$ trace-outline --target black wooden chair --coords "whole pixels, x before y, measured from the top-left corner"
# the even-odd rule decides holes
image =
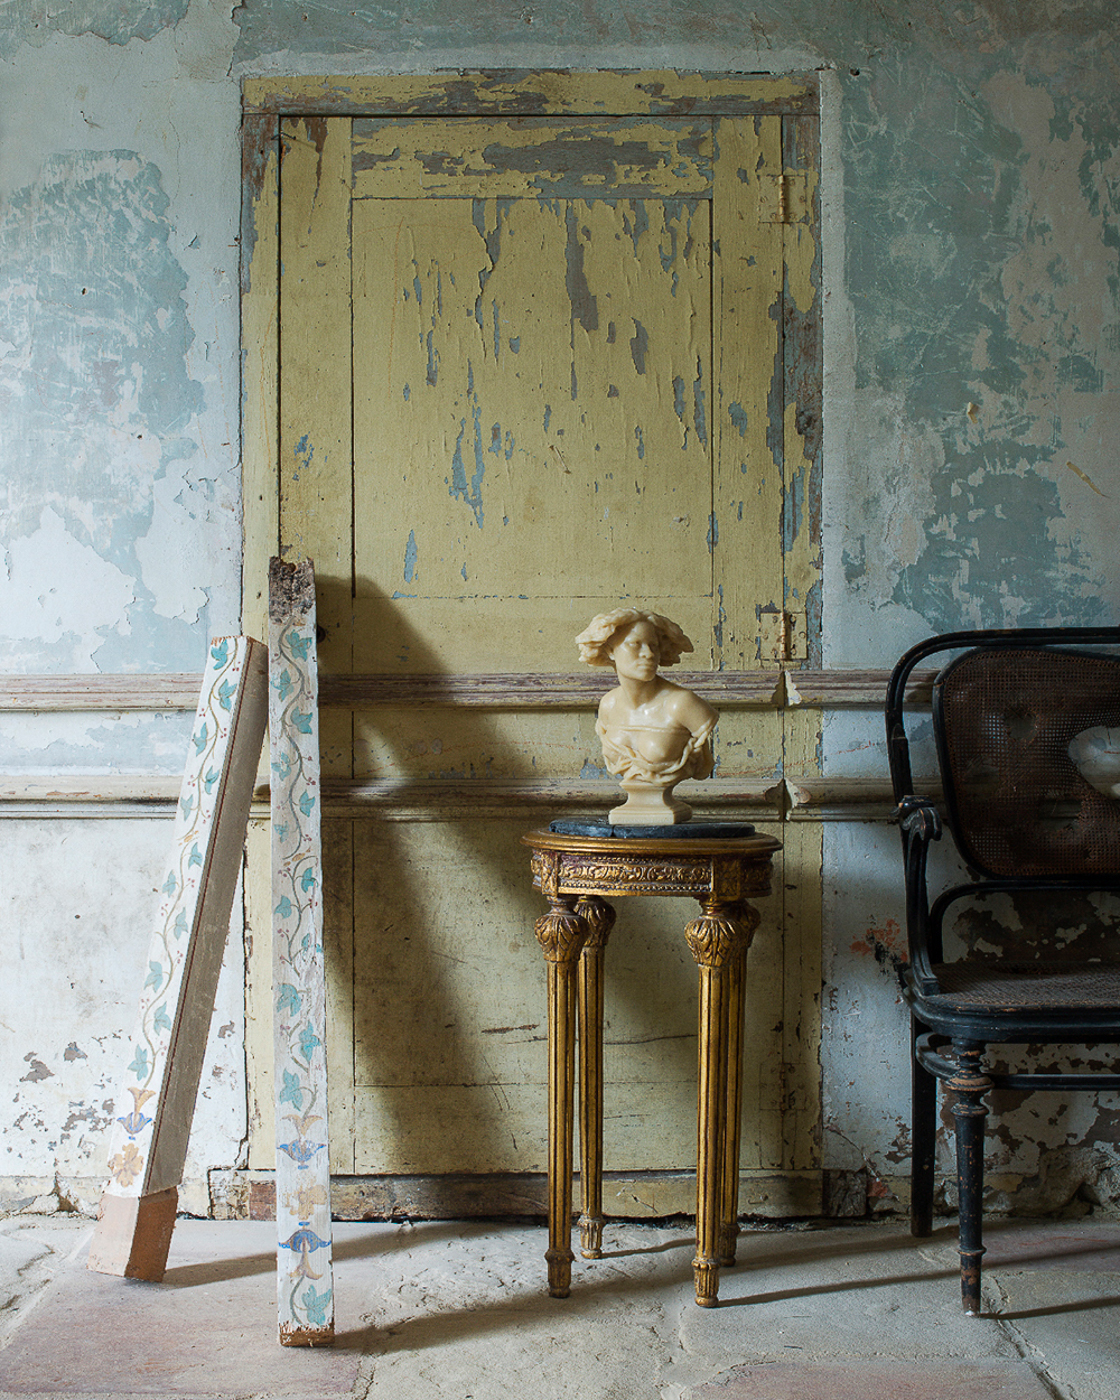
[[[945,961],[946,916],[994,893],[1028,897],[1028,907],[1044,915],[1057,901],[1085,900],[1096,891],[1120,891],[1120,654],[1120,628],[957,632],[930,639],[908,651],[893,670],[885,702],[889,759],[904,856],[909,962],[901,974],[912,1027],[912,1234],[924,1237],[932,1232],[937,1080],[954,1093],[962,1298],[967,1313],[980,1310],[985,1094],[993,1088],[1114,1090],[1120,1087],[1120,1074],[996,1073],[983,1060],[988,1045],[1120,1044],[1120,945],[1106,938],[1103,955],[1080,960],[1047,951],[1045,937],[1035,932],[1006,956],[1014,932],[1000,934],[1005,956],[988,959],[970,952]],[[960,653],[943,665],[933,684],[932,715],[945,818],[970,879],[939,892],[931,902],[927,884],[927,856],[942,827],[939,803],[915,791],[907,730],[907,682],[916,666],[949,652]]]

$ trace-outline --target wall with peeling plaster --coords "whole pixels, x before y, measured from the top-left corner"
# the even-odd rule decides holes
[[[1118,622],[1117,570],[1120,313],[1120,47],[1111,0],[1021,6],[996,0],[878,3],[766,0],[735,8],[714,0],[569,0],[360,6],[346,2],[90,0],[52,9],[18,0],[0,18],[0,418],[3,424],[0,662],[9,673],[200,671],[208,635],[237,629],[240,605],[238,222],[240,205],[239,80],[249,74],[417,72],[456,67],[674,68],[778,73],[824,69],[825,465],[822,517],[824,661],[828,667],[882,667],[926,632],[965,625]],[[33,814],[2,823],[5,965],[19,970],[0,994],[1,1087],[13,1097],[3,1174],[17,1200],[101,1175],[99,1124],[150,913],[165,824],[123,819],[48,821]],[[838,822],[824,827],[825,986],[823,1163],[880,1205],[890,1203],[906,1158],[904,1028],[893,980],[900,917],[894,832],[872,823]],[[4,774],[174,774],[180,768],[187,716],[0,716],[0,769]],[[1018,1107],[992,1152],[1001,1179],[1033,1182],[1038,1204],[1115,1195],[1116,1104],[1087,1100],[1073,1111]],[[233,938],[220,1014],[207,1065],[216,1110],[200,1117],[191,1178],[241,1161],[245,1111],[237,999],[242,950]],[[820,745],[826,775],[868,777],[884,771],[874,716],[827,715]],[[890,1072],[866,1073],[891,1045]]]

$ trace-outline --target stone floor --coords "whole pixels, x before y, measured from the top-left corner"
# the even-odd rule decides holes
[[[0,1221],[0,1397],[246,1397],[515,1400],[896,1400],[1116,1400],[1120,1395],[1120,1225],[1088,1222],[1010,1222],[989,1227],[984,1317],[968,1319],[960,1311],[952,1225],[919,1244],[896,1222],[747,1231],[740,1237],[739,1264],[722,1275],[719,1308],[703,1311],[692,1303],[689,1226],[608,1225],[602,1261],[576,1261],[572,1297],[552,1301],[544,1289],[544,1228],[502,1223],[343,1224],[335,1227],[336,1342],[314,1351],[277,1346],[272,1225],[253,1222],[178,1221],[166,1281],[158,1285],[93,1275],[84,1266],[92,1225],[72,1217],[20,1217]]]

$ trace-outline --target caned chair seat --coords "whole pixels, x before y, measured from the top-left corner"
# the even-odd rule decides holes
[[[940,994],[921,998],[922,1005],[929,1007],[959,1008],[963,1012],[985,1011],[1000,1014],[1017,1013],[1077,1017],[1084,1013],[1102,1013],[1120,1032],[1120,966],[1109,964],[1075,964],[1059,962],[1019,965],[960,963],[934,963],[931,968],[941,988]]]

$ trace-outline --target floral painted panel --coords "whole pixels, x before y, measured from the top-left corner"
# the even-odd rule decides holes
[[[276,1205],[278,1236],[278,1304],[280,1341],[287,1345],[315,1344],[332,1336],[334,1315],[325,1045],[325,978],[322,933],[322,894],[316,622],[313,572],[309,561],[294,565],[273,558],[270,568],[270,695],[274,1025],[277,1138]]]
[[[138,1021],[120,1093],[110,1142],[108,1195],[143,1197],[179,1186],[216,988],[240,866],[255,773],[265,730],[266,655],[264,646],[246,637],[222,637],[211,642],[175,816],[171,850],[140,995]]]

